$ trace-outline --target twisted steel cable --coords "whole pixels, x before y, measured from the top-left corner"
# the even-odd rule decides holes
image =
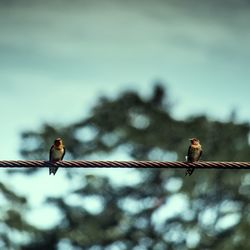
[[[199,169],[250,169],[250,162],[229,162],[207,161],[201,161],[192,163],[182,162],[172,161],[174,162],[154,161],[61,161],[54,163],[47,161],[36,160],[32,161],[31,160],[25,161],[19,160],[21,161],[0,161],[0,168],[46,168],[52,166],[57,166],[61,168],[182,168],[193,167]]]

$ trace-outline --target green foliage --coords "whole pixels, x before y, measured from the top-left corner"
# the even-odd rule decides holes
[[[19,238],[25,238],[29,234],[35,236],[38,231],[35,227],[27,223],[23,217],[26,213],[28,209],[27,200],[24,196],[19,196],[14,192],[7,187],[6,184],[0,183],[0,187],[1,193],[0,197],[1,201],[0,208],[0,248],[4,250],[15,249],[19,249],[18,246],[19,244],[17,240]]]
[[[136,184],[116,185],[106,178],[98,176],[82,176],[80,187],[63,197],[57,198],[48,198],[47,202],[60,210],[63,217],[62,222],[49,232],[40,232],[38,236],[34,235],[31,242],[22,248],[23,250],[48,249],[56,249],[57,244],[68,244],[71,248],[78,247],[91,250],[134,249],[150,249],[154,250],[181,249],[249,249],[248,235],[249,225],[250,174],[245,171],[205,170],[196,170],[191,177],[185,177],[183,170],[156,169],[133,170],[140,178]],[[62,137],[66,146],[68,159],[85,159],[96,156],[101,153],[109,154],[120,147],[135,160],[183,160],[187,152],[188,138],[193,137],[199,138],[204,150],[203,160],[244,161],[250,161],[250,149],[248,141],[249,125],[244,123],[213,121],[204,116],[195,116],[181,121],[174,119],[171,113],[171,104],[165,90],[158,84],[150,98],[142,98],[135,92],[130,91],[123,93],[115,99],[101,98],[87,118],[65,127],[57,127],[47,124],[38,132],[28,131],[22,134],[23,144],[21,151],[24,158],[35,159],[46,159],[48,154],[49,146],[56,136]],[[98,202],[100,210],[94,212],[86,208],[86,200]],[[79,171],[70,170],[72,183],[79,178]],[[78,201],[79,205],[73,205],[67,202],[68,196],[74,196]]]

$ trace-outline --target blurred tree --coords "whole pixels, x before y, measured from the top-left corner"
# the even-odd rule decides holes
[[[1,193],[0,198],[1,198],[0,209],[1,214],[0,217],[0,249],[18,249],[20,242],[18,239],[23,238],[27,238],[27,235],[31,235],[36,238],[38,232],[40,232],[36,228],[25,221],[24,216],[26,214],[28,207],[27,201],[25,197],[16,195],[13,191],[8,188],[7,185],[0,182],[0,189]]]
[[[190,177],[184,177],[184,170],[154,169],[137,170],[133,170],[141,177],[139,183],[116,186],[107,178],[96,176],[82,176],[82,186],[68,194],[77,198],[83,204],[85,199],[91,199],[98,203],[100,207],[98,212],[89,211],[84,205],[80,206],[70,204],[66,201],[67,197],[55,198],[48,198],[47,202],[57,207],[61,212],[63,216],[61,223],[48,232],[40,232],[39,237],[34,234],[32,241],[21,249],[26,250],[49,249],[61,249],[57,246],[67,246],[66,249],[113,250],[111,249],[137,250],[150,249],[154,250],[177,249],[250,249],[250,244],[248,240],[250,200],[250,174],[244,171],[198,170]],[[49,147],[54,138],[59,136],[63,138],[66,146],[68,159],[83,159],[96,156],[100,153],[109,154],[120,147],[135,160],[184,160],[188,146],[188,138],[193,137],[200,138],[204,151],[203,160],[250,161],[249,132],[249,125],[245,123],[236,123],[232,120],[226,122],[209,120],[205,115],[191,117],[181,121],[175,119],[170,115],[171,103],[167,95],[167,91],[160,85],[156,85],[150,99],[143,98],[135,92],[129,91],[123,93],[115,99],[110,99],[102,97],[92,110],[89,117],[66,127],[62,127],[45,124],[39,132],[27,131],[22,134],[23,141],[21,153],[25,159],[47,159]],[[69,170],[70,181],[74,182],[76,175],[79,180],[79,170]]]

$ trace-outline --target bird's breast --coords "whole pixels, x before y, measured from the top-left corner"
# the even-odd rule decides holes
[[[53,160],[61,160],[62,156],[64,152],[64,149],[54,149],[52,152],[52,156]]]
[[[194,148],[193,151],[192,155],[194,160],[196,161],[199,160],[201,149],[202,148]]]

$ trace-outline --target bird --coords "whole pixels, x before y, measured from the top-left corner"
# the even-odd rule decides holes
[[[191,138],[193,139],[189,139],[191,143],[191,144],[188,149],[188,153],[186,157],[187,162],[191,163],[194,162],[199,161],[200,158],[202,154],[202,148],[200,142],[197,138]],[[186,171],[186,175],[192,176],[190,175],[194,172],[194,168],[192,168],[188,167]]]
[[[57,138],[54,140],[54,144],[51,146],[49,156],[49,160],[51,163],[55,163],[59,161],[63,160],[64,154],[65,156],[65,148],[63,144],[63,142],[61,138]],[[49,169],[49,175],[52,174],[54,174],[55,175],[58,169],[58,167],[54,166],[50,166]]]

